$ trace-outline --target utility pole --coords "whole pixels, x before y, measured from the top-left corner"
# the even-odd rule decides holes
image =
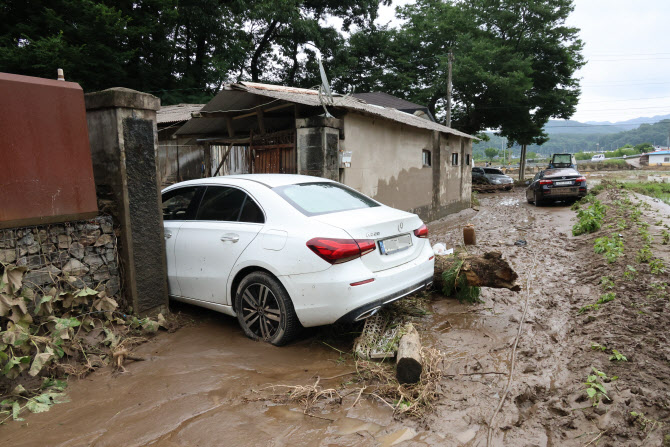
[[[448,54],[448,74],[447,97],[447,103],[446,126],[451,128],[451,118],[452,96],[452,71],[453,53],[450,51]]]

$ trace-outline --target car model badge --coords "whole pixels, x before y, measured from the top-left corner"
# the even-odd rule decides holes
[[[404,225],[402,222],[398,224],[398,231],[402,231]]]

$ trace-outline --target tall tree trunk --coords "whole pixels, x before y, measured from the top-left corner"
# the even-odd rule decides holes
[[[255,51],[252,57],[250,69],[251,74],[253,82],[259,82],[259,73],[260,71],[258,65],[261,56],[266,47],[269,43],[272,36],[279,22],[277,20],[273,20],[264,34]]]
[[[521,148],[520,163],[519,176],[519,180],[524,182],[525,178],[526,152],[527,145],[522,143]]]

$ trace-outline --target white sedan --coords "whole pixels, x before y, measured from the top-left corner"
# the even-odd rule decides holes
[[[317,177],[281,174],[252,174],[199,179],[175,184],[161,191],[170,296],[176,300],[202,306],[236,317],[248,337],[281,346],[292,339],[300,328],[364,319],[374,314],[384,305],[427,287],[433,280],[434,257],[428,238],[428,230],[418,216],[386,206],[337,182]]]

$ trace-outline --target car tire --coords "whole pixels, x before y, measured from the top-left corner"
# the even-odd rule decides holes
[[[537,207],[542,205],[542,203],[539,198],[538,200],[537,193],[537,191],[534,191],[533,194],[533,201],[536,207]]]
[[[235,298],[235,308],[238,321],[246,336],[254,340],[265,341],[276,346],[281,346],[291,341],[299,331],[300,325],[291,300],[288,294],[280,282],[273,276],[265,272],[254,272],[245,277],[239,285]]]
[[[534,203],[534,199],[529,198],[528,195],[529,194],[526,194],[527,202],[530,204]]]

